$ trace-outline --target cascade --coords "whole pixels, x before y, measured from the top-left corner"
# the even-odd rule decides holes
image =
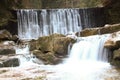
[[[26,45],[22,45],[22,47],[17,46],[15,47],[16,51],[16,53],[18,56],[19,61],[20,65],[20,67],[23,66],[23,68],[26,64],[30,65],[35,63],[39,64],[43,64],[42,61],[38,60],[34,55],[33,56],[29,50],[29,44],[24,44]]]
[[[44,9],[38,10],[32,9],[28,10],[30,9],[22,9],[24,10],[19,10],[17,11],[18,21],[18,36],[22,39],[35,39],[41,36],[44,36],[49,35],[55,33],[65,34],[65,35],[71,32],[77,32],[81,30],[82,29],[81,26],[81,20],[79,12],[79,9],[54,9],[48,10]]]
[[[98,35],[86,37],[80,37],[78,38],[78,42],[74,44],[71,50],[71,52],[69,56],[70,60],[71,58],[72,60],[73,61],[78,59],[79,60],[87,60],[98,61],[102,61],[107,62],[108,57],[108,53],[109,51],[108,50],[104,48],[104,44],[107,39],[109,35],[110,34],[105,34],[107,35]]]

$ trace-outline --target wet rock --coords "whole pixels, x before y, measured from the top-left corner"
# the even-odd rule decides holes
[[[111,33],[115,32],[120,31],[120,22],[119,24],[107,25],[103,26],[105,27],[93,28],[87,28],[81,31],[80,34],[80,36],[82,36],[84,37],[85,36],[97,35],[98,34],[99,35],[104,34]],[[79,33],[77,33],[76,34],[78,37],[79,35],[78,36]]]
[[[0,55],[6,55],[11,54],[15,54],[15,49],[0,49]]]
[[[19,62],[18,58],[15,57],[15,55],[0,55],[0,67],[14,67],[19,66]]]
[[[0,40],[10,40],[12,37],[12,35],[10,34],[11,33],[6,30],[0,30]]]
[[[57,58],[54,54],[53,52],[42,53],[40,50],[35,50],[31,53],[33,53],[33,55],[37,56],[35,57],[43,61],[44,64],[58,64],[56,63],[60,62],[61,59]]]
[[[15,47],[14,49],[15,43],[12,41],[3,41],[5,42],[1,42],[0,45],[0,55],[6,55],[11,54],[15,54]]]
[[[8,59],[4,61],[3,62],[4,67],[14,67],[19,66],[19,62],[18,58],[10,58],[12,59]]]

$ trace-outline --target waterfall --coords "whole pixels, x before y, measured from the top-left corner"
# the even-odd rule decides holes
[[[27,65],[27,66],[35,63],[39,64],[43,64],[42,61],[38,60],[33,54],[32,55],[29,49],[29,44],[25,44],[25,45],[20,46],[22,47],[17,46],[15,47],[16,51],[16,53],[18,56],[19,61],[20,65],[20,67],[23,66],[23,67]]]
[[[44,9],[38,10],[32,9],[28,10],[30,9],[21,9],[23,10],[19,10],[17,11],[18,23],[18,36],[22,39],[35,39],[41,36],[44,36],[49,35],[55,33],[65,34],[65,35],[71,32],[77,32],[81,30],[82,29],[81,26],[81,20],[79,12],[79,9],[54,9],[48,10]]]
[[[29,74],[33,76],[38,76],[43,73],[41,72],[44,71],[48,71],[45,74],[45,79],[48,80],[106,80],[106,77],[110,77],[115,75],[111,74],[113,75],[106,73],[108,72],[106,71],[111,69],[111,67],[107,61],[108,57],[108,50],[104,48],[104,43],[107,39],[109,36],[109,34],[104,34],[106,35],[97,35],[86,37],[78,37],[77,42],[73,44],[72,48],[70,49],[71,43],[68,48],[70,51],[67,52],[71,52],[68,54],[68,58],[66,58],[63,62],[63,63],[56,65],[46,65],[40,64],[42,65],[34,64],[34,63],[30,61],[31,59],[29,50],[29,46],[28,45],[24,48],[21,49],[17,48],[16,51],[17,54],[22,54],[19,59],[21,60],[22,67],[23,68],[25,68],[27,70],[31,70],[26,73],[30,73],[32,68],[33,73],[34,72],[40,72],[40,74],[34,73]],[[30,59],[26,61],[26,58],[28,59]],[[21,67],[21,66],[19,67],[20,69]],[[43,70],[41,71],[39,70]]]
[[[81,9],[74,8],[70,9],[20,9],[17,11],[18,29],[18,36],[22,39],[35,39],[42,36],[46,36],[54,33],[58,33],[66,35],[67,34],[73,32],[78,32],[85,28],[91,28],[95,27],[104,26],[106,24],[104,12],[104,8],[89,8]]]
[[[56,74],[54,75],[52,75],[48,76],[48,79],[51,80],[107,80],[105,79],[104,79],[104,75],[106,75],[105,71],[110,68],[110,66],[108,62],[107,64],[108,60],[108,52],[110,51],[104,48],[104,44],[107,39],[109,36],[109,34],[104,34],[106,35],[97,35],[86,37],[80,37],[78,38],[78,42],[74,43],[71,50],[70,51],[68,58],[61,64],[56,66],[55,70]],[[102,75],[103,77],[101,77]]]
[[[90,61],[100,61],[107,62],[108,58],[108,54],[109,50],[104,48],[104,44],[107,39],[109,35],[110,34],[105,34],[107,35],[98,35],[86,37],[81,37],[77,40],[79,41],[75,43],[72,48],[70,53],[68,61],[70,62],[74,62],[72,63],[79,61],[87,61],[85,60]]]

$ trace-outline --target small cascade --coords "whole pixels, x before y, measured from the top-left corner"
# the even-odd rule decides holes
[[[107,39],[109,35],[110,34],[105,34],[107,35],[98,35],[86,37],[81,37],[79,38],[77,43],[74,44],[71,50],[71,52],[69,56],[69,60],[70,59],[72,60],[70,62],[75,60],[78,61],[83,60],[96,61],[100,61],[107,62],[108,57],[108,53],[109,51],[108,50],[104,48],[104,44]]]
[[[16,53],[18,56],[20,64],[20,66],[24,66],[23,67],[26,65],[27,66],[31,64],[37,63],[38,64],[44,64],[33,55],[31,53],[29,50],[29,45],[27,43],[26,46],[25,44],[23,48],[22,46],[22,48],[17,46],[16,49]]]
[[[81,20],[79,12],[79,9],[53,9],[49,10],[43,9],[39,10],[29,9],[31,10],[27,9],[28,10],[24,9],[22,10],[18,10],[17,14],[18,18],[18,34],[21,40],[22,39],[35,39],[41,36],[44,36],[49,35],[55,33],[65,34],[65,35],[69,33],[70,32],[77,32],[81,30],[82,29],[81,26]]]

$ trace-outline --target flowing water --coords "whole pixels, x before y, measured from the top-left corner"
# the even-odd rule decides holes
[[[104,12],[104,8],[84,8],[86,9],[70,8],[72,9],[68,8],[70,9],[19,9],[17,12],[18,28],[18,36],[22,39],[35,39],[39,37],[49,35],[54,33],[58,33],[66,35],[72,32],[76,32],[80,31],[85,28],[91,28],[100,26],[104,26],[106,23]]]
[[[69,57],[62,63],[64,64],[57,65],[56,68],[57,69],[56,72],[58,72],[54,75],[49,76],[49,80],[105,80],[104,77],[100,77],[104,75],[105,75],[105,71],[110,68],[110,64],[108,62],[107,64],[108,54],[108,50],[103,48],[104,43],[107,39],[109,35],[94,35],[96,36],[84,37],[80,37],[79,41],[74,44],[70,52]]]
[[[67,58],[61,63],[57,65],[45,65],[41,63],[38,60],[36,63],[36,58],[33,58],[33,55],[30,54],[28,45],[27,44],[25,48],[18,49],[20,48],[16,48],[16,53],[20,55],[20,56],[17,57],[20,59],[20,66],[15,68],[0,69],[0,71],[7,71],[1,74],[0,75],[0,80],[20,80],[24,79],[31,80],[118,80],[120,79],[119,74],[120,76],[120,73],[117,72],[116,69],[112,68],[112,66],[107,62],[108,56],[108,50],[103,47],[104,43],[107,39],[109,35],[107,34],[105,35],[98,35],[86,37],[79,37],[77,42],[72,46],[72,48],[68,49],[70,53],[68,54],[68,58]],[[39,63],[39,64],[37,63],[38,61]]]
[[[10,77],[12,77],[12,80],[18,80],[26,78],[31,78],[34,80],[35,77],[39,77],[39,76],[43,77],[39,80],[43,79],[42,80],[116,80],[114,79],[110,78],[115,76],[114,73],[118,75],[120,75],[115,71],[111,71],[112,73],[109,72],[112,68],[108,62],[108,56],[109,50],[105,49],[104,47],[104,43],[107,39],[109,35],[107,34],[103,35],[98,35],[86,37],[79,37],[77,41],[72,47],[71,49],[68,49],[70,53],[68,54],[68,58],[67,58],[61,63],[57,65],[45,65],[43,64],[35,58],[34,59],[29,50],[29,45],[28,45],[24,48],[18,49],[20,48],[16,48],[16,53],[20,55],[20,56],[17,57],[20,59],[20,66],[14,69],[11,69],[10,72],[8,72],[9,76],[7,74],[4,74],[0,75],[0,77],[5,77],[0,80],[5,80],[5,78],[7,78],[6,80],[11,80]],[[17,14],[18,16],[18,34],[21,40],[22,39],[35,39],[41,36],[50,35],[48,34],[58,33],[66,35],[67,34],[70,32],[77,32],[81,30],[82,29],[81,22],[81,17],[78,9],[57,9],[47,10],[43,9],[39,11],[40,10],[31,9],[33,10],[26,9],[22,9],[24,10],[18,10]],[[85,22],[90,24],[90,21],[84,20]],[[9,73],[12,72],[14,73],[10,75]],[[19,77],[14,77],[15,75]],[[115,79],[117,80],[119,80],[120,78],[119,79]],[[38,63],[40,64],[35,64]]]
[[[54,9],[48,10],[44,9],[38,10],[32,9],[28,10],[30,9],[22,9],[24,10],[19,10],[17,11],[18,21],[18,36],[22,39],[35,39],[41,36],[44,36],[49,35],[54,33],[67,34],[71,32],[77,32],[81,30],[82,29],[81,24],[81,20],[79,12],[79,9]]]
[[[66,58],[63,62],[63,63],[56,65],[52,66],[54,65],[46,65],[40,64],[42,65],[37,65],[38,69],[42,69],[48,71],[48,72],[52,72],[54,73],[45,75],[46,77],[46,79],[51,80],[105,80],[106,76],[108,77],[108,76],[106,72],[107,70],[111,69],[111,67],[109,63],[107,61],[108,57],[108,53],[109,51],[103,47],[104,43],[107,39],[109,35],[107,34],[105,35],[98,35],[86,37],[79,37],[77,42],[71,47],[73,48],[68,50],[70,50],[69,53],[70,51],[68,58]],[[30,67],[33,63],[29,63],[29,66],[27,64],[27,67]],[[29,48],[24,49],[26,50]],[[22,63],[21,65],[23,65]]]

